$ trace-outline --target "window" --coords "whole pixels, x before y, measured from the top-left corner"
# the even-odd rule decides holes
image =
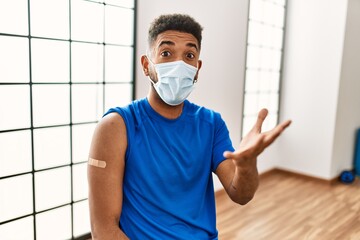
[[[269,114],[263,126],[263,130],[268,130],[272,128],[278,123],[279,111],[280,85],[282,61],[283,49],[283,43],[286,7],[286,0],[250,0],[248,28],[246,70],[244,93],[243,122],[242,120],[242,136],[246,135],[256,121],[258,111],[263,108],[269,109]]]
[[[86,177],[87,159],[92,133],[97,122],[108,108],[126,104],[134,98],[134,52],[136,0],[107,0],[103,1],[75,0],[24,0],[8,1],[0,0],[0,175],[0,239],[88,239],[90,230],[87,195],[87,181]]]

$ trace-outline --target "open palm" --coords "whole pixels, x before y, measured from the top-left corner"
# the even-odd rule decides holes
[[[268,114],[267,109],[262,109],[259,113],[256,123],[250,131],[242,140],[239,147],[236,151],[232,152],[228,151],[224,152],[224,156],[229,159],[233,159],[235,165],[243,167],[247,165],[255,164],[255,161],[258,155],[267,147],[276,140],[276,139],[291,123],[290,119],[279,124],[271,130],[266,132],[261,132],[263,122]]]

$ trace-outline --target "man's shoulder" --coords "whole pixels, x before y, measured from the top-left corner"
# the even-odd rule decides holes
[[[191,115],[199,117],[204,119],[205,120],[213,121],[218,119],[221,118],[221,114],[218,112],[210,108],[203,106],[198,105],[189,101],[188,102],[188,113]]]
[[[146,98],[141,98],[143,99],[134,100],[126,104],[121,106],[113,107],[107,110],[103,117],[104,117],[109,114],[115,112],[121,115],[128,113],[134,112],[135,111],[146,104]]]
[[[126,136],[126,129],[123,117],[121,115],[114,113],[109,113],[100,120],[97,124],[95,131],[95,135],[102,136],[101,139],[111,143],[110,138],[119,138],[125,136]]]

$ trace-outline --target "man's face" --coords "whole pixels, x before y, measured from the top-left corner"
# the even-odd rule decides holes
[[[177,61],[181,60],[188,64],[200,69],[201,65],[201,61],[199,59],[200,52],[199,45],[197,39],[191,34],[177,31],[169,30],[158,35],[157,39],[156,39],[151,47],[151,52],[148,57],[150,57],[152,62],[156,64]],[[145,63],[145,67],[143,63],[144,68],[147,68],[147,71],[144,71],[145,75],[149,75],[152,80],[157,81],[157,77],[154,68],[151,63]],[[194,79],[197,79],[197,73]]]

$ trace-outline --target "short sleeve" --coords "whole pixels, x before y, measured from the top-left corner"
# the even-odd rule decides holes
[[[211,167],[212,172],[215,172],[219,164],[226,159],[223,155],[224,151],[233,151],[235,150],[233,146],[230,138],[228,129],[220,114],[216,113],[215,116],[215,126],[214,137],[212,153],[212,162]]]
[[[132,133],[133,135],[134,124],[132,120],[131,115],[130,107],[126,107],[122,108],[120,107],[116,107],[114,108],[110,108],[107,112],[103,114],[103,117],[111,113],[116,113],[120,115],[123,119],[126,127],[126,132],[127,142],[129,143],[132,138],[133,138]],[[125,155],[125,159],[127,160],[130,153],[130,147],[128,143]]]

